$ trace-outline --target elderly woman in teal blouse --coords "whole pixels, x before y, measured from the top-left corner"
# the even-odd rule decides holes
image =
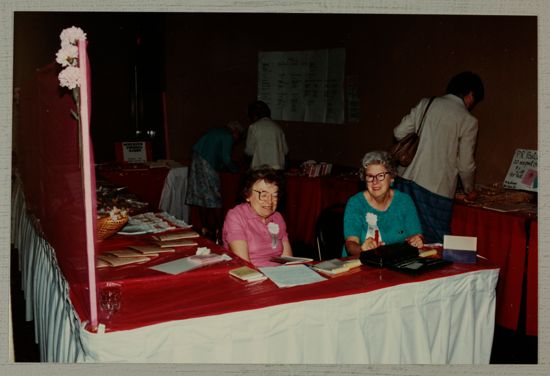
[[[421,227],[415,205],[409,195],[391,188],[395,174],[395,168],[389,153],[382,151],[374,151],[366,153],[362,160],[360,172],[361,179],[366,182],[366,190],[356,194],[348,200],[344,214],[344,228],[345,248],[347,255],[358,256],[360,252],[374,249],[381,245],[406,242],[415,247],[419,248],[423,246],[423,240],[421,232]]]

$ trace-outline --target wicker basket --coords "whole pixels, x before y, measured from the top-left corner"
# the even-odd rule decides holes
[[[114,220],[109,216],[105,216],[97,220],[97,240],[103,240],[117,233],[128,221],[128,216],[124,216],[119,219]]]

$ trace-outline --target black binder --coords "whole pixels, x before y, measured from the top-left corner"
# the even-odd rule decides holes
[[[373,250],[369,251],[361,252],[360,257],[361,263],[367,265],[379,268],[387,268],[409,274],[419,274],[431,270],[440,268],[452,264],[452,262],[438,258],[426,258],[420,257],[418,249],[404,242],[387,245],[383,245]]]

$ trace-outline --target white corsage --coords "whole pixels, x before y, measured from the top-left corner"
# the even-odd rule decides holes
[[[377,227],[377,215],[369,212],[369,213],[366,214],[366,221],[368,225],[373,227]]]
[[[278,235],[280,230],[279,225],[273,222],[271,222],[267,224],[268,231],[271,235],[272,241],[272,247],[274,250],[277,246],[278,242],[277,234]]]
[[[371,237],[377,241],[381,242],[382,240],[380,232],[377,223],[377,215],[372,213],[367,213],[366,216],[366,221],[368,226],[367,231],[365,238]]]

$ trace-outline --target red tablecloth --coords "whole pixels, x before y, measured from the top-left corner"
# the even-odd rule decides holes
[[[513,213],[505,213],[493,211],[477,207],[472,207],[461,204],[455,204],[453,211],[452,226],[453,235],[476,236],[478,254],[485,257],[500,267],[499,281],[497,289],[496,323],[512,330],[517,330],[523,291],[523,282],[525,274],[527,260],[528,272],[527,312],[529,316],[527,326],[530,333],[536,335],[536,326],[532,324],[537,320],[536,279],[537,258],[536,227],[532,228],[529,240],[532,244],[529,251],[529,258],[527,258],[527,229],[529,217]]]
[[[538,335],[538,221],[532,220],[530,224],[530,229],[527,268],[527,284],[526,307],[526,334],[534,336]]]
[[[318,283],[287,288],[279,288],[269,280],[258,283],[247,284],[229,275],[228,271],[246,263],[232,254],[233,260],[176,275],[172,275],[149,269],[150,266],[193,254],[194,248],[179,248],[177,253],[161,256],[144,264],[114,268],[102,269],[97,271],[99,288],[107,281],[116,282],[122,285],[121,310],[115,314],[107,330],[125,330],[167,321],[214,315],[312,299],[324,299],[339,296],[360,293],[393,286],[399,284],[438,278],[481,269],[495,268],[491,265],[482,261],[477,265],[457,264],[416,277],[388,270],[362,266],[356,272],[334,278]],[[146,241],[147,236],[127,237],[118,235],[101,243],[101,252]],[[208,246],[213,252],[221,253],[226,251],[204,238],[198,238],[199,245]],[[86,313],[76,304],[75,308],[82,321],[87,320]],[[84,287],[77,285],[71,285],[71,293]]]

